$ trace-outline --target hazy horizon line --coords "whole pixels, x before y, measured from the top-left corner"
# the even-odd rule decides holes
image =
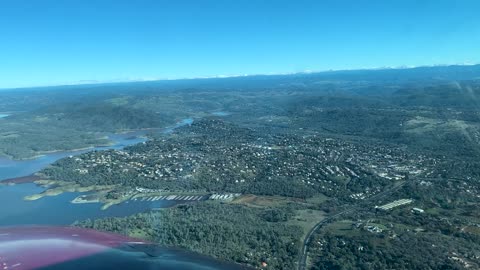
[[[0,87],[0,91],[7,90],[29,89],[34,88],[60,87],[65,86],[97,85],[106,84],[126,83],[145,82],[168,81],[193,80],[200,79],[216,79],[261,76],[276,76],[302,74],[311,74],[332,72],[351,71],[359,70],[366,71],[370,70],[374,71],[381,70],[399,70],[420,68],[429,67],[467,66],[471,66],[480,65],[480,63],[468,63],[445,64],[423,65],[408,65],[392,66],[372,67],[335,69],[317,70],[307,70],[291,72],[276,72],[252,74],[237,74],[204,76],[171,78],[159,77],[131,78],[122,78],[106,80],[84,80],[54,84],[37,85],[13,87]]]

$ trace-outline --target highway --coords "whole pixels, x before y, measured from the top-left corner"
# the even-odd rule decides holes
[[[346,209],[342,211],[327,217],[319,222],[312,228],[304,239],[302,248],[299,256],[298,265],[298,270],[305,270],[306,266],[306,262],[308,253],[308,246],[314,234],[321,228],[325,225],[329,223],[342,215],[350,213],[360,208],[364,209],[368,209],[364,203],[380,199],[390,195],[405,185],[406,182],[402,182],[398,184],[393,186],[392,187],[372,196],[358,204],[352,205]],[[373,209],[373,206],[370,206],[370,209]]]

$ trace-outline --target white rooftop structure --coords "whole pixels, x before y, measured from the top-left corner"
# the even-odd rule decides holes
[[[378,207],[375,208],[383,210],[389,210],[396,207],[403,205],[409,204],[413,202],[413,200],[411,199],[400,199]]]

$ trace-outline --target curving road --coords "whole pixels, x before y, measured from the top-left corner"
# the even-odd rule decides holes
[[[328,217],[319,222],[312,228],[304,239],[303,244],[299,258],[298,263],[298,270],[305,270],[309,243],[314,234],[323,226],[328,223],[334,220],[338,217],[342,215],[347,214],[356,210],[361,207],[365,209],[364,203],[367,202],[383,198],[389,195],[403,186],[407,182],[401,182],[400,184],[392,186],[392,187],[372,196],[365,200],[361,204],[353,205],[346,209],[342,211]]]

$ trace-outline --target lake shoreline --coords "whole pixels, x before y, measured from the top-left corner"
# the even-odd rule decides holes
[[[107,133],[99,139],[106,139],[110,142],[99,144],[94,144],[83,147],[71,149],[59,149],[40,151],[36,151],[34,155],[28,157],[16,158],[10,155],[4,155],[0,156],[0,158],[4,158],[11,161],[28,161],[33,160],[44,157],[49,154],[62,153],[85,151],[91,150],[97,148],[106,148],[111,147],[116,145],[115,140],[111,140],[111,136],[123,136],[127,135],[131,133],[152,131],[169,133],[174,129],[185,125],[193,123],[193,117],[189,118],[186,118],[172,125],[164,127],[145,128],[135,129],[131,129],[119,130],[111,133]],[[133,135],[134,138],[147,138],[146,134],[140,134],[138,135]]]
[[[94,147],[79,148],[69,151],[59,150],[44,152],[44,155],[33,158],[20,160],[0,158],[0,193],[4,199],[3,203],[7,205],[15,201],[23,210],[4,209],[3,213],[12,217],[0,219],[2,224],[24,224],[43,223],[48,224],[69,222],[70,217],[56,217],[51,211],[55,212],[55,209],[67,209],[75,214],[75,220],[99,217],[118,216],[123,216],[157,208],[179,204],[170,200],[155,201],[149,200],[133,199],[134,191],[127,196],[121,193],[125,190],[117,187],[82,187],[79,183],[54,181],[40,174],[43,169],[63,158],[80,155],[88,151],[121,150],[130,145],[134,145],[148,141],[145,130],[123,130],[123,133],[109,134],[110,144]],[[72,203],[75,198],[90,193],[100,193],[101,198],[99,203],[80,204]],[[169,127],[155,130],[164,134],[168,134],[177,128],[194,123],[194,117],[184,119]],[[108,195],[118,193],[122,195],[118,198],[102,198]],[[41,208],[45,208],[45,213],[36,212]],[[26,213],[18,216],[18,211]]]
[[[0,184],[9,184],[13,185],[16,184],[33,183],[36,181],[41,179],[40,177],[34,174],[30,175],[21,177],[11,178],[3,180],[0,180]]]

